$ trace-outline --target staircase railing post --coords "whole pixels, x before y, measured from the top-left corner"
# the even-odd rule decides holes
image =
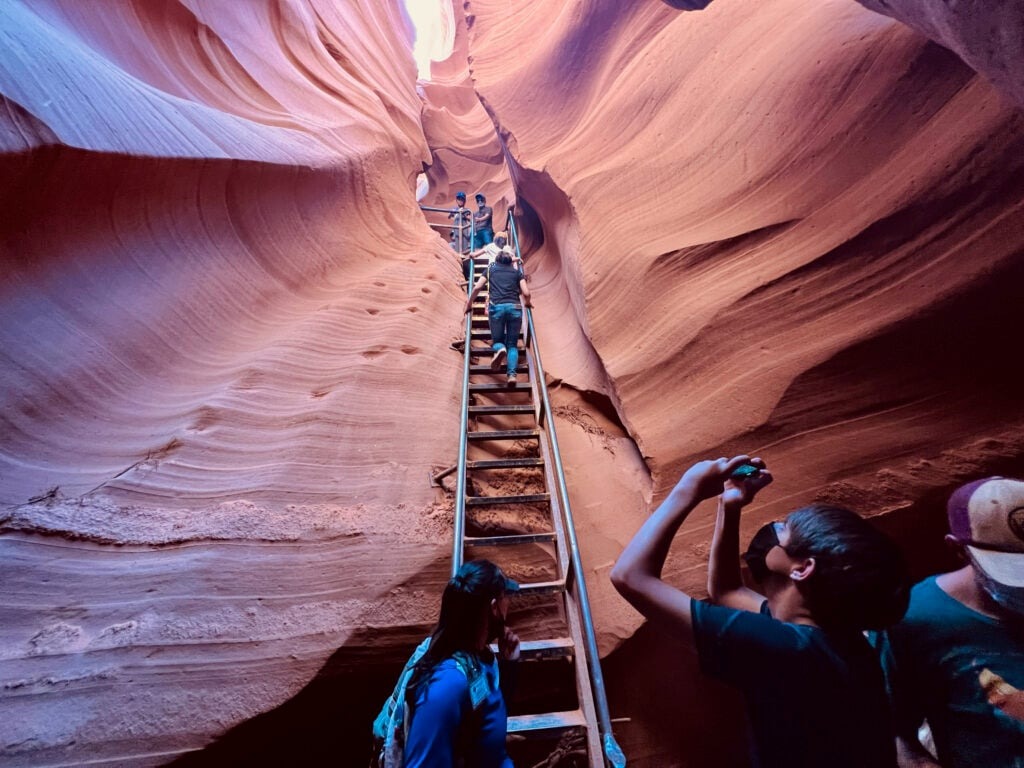
[[[457,465],[456,497],[455,502],[452,565],[451,571],[453,578],[463,563],[463,541],[465,534],[467,441],[469,404],[469,387],[472,334],[472,318],[473,314],[472,310],[466,314],[464,328],[463,367],[459,445]],[[466,290],[471,294],[477,268],[471,259],[469,269],[469,282]]]
[[[576,573],[575,584],[584,632],[587,659],[606,763],[613,768],[623,768],[626,764],[625,757],[618,745],[612,732],[606,693],[582,563],[554,424],[551,418],[551,408],[539,348],[533,323],[532,310],[526,308],[525,313],[530,337],[533,341],[532,348],[538,380],[538,386],[548,418],[547,434],[551,442],[560,501],[570,553],[570,570]],[[510,208],[507,218],[507,230],[513,242],[516,255],[522,261],[515,220]]]

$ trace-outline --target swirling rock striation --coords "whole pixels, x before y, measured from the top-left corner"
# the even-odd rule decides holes
[[[1015,346],[1014,294],[1024,272],[1024,118],[1017,104],[1022,60],[1012,31],[1020,26],[1011,3],[971,3],[956,11],[923,9],[924,3],[880,3],[910,27],[844,0],[808,4],[792,0],[755,4],[716,0],[701,11],[681,13],[664,3],[471,1],[470,51],[473,82],[505,137],[519,196],[537,214],[538,248],[530,257],[547,368],[564,383],[607,395],[652,472],[653,500],[659,500],[694,459],[748,452],[764,455],[778,479],[744,521],[743,534],[816,498],[849,504],[901,537],[918,571],[935,567],[942,557],[943,495],[965,479],[998,472],[1024,475],[1024,410],[1010,383],[1004,350]],[[611,540],[622,546],[647,514],[646,505],[595,493],[585,482],[572,487],[577,507],[605,509],[598,556],[582,548],[595,582],[604,584]],[[688,521],[665,570],[671,580],[700,593],[714,513],[707,508]],[[658,747],[642,731],[648,715],[630,710],[640,724],[623,738],[654,763],[676,761],[693,735],[684,727],[678,741]],[[639,620],[606,593],[596,610],[605,641],[631,636]],[[983,29],[1007,25],[986,53]],[[590,458],[580,453],[568,461],[578,466]]]
[[[79,762],[155,764],[196,749],[243,720],[276,707],[316,680],[344,680],[337,649],[378,644],[384,656],[402,656],[410,635],[424,632],[447,569],[450,504],[426,482],[432,467],[449,463],[456,453],[458,356],[440,351],[460,325],[456,266],[413,202],[414,178],[430,155],[421,125],[409,29],[397,4],[313,2],[214,4],[194,0],[86,3],[53,0],[0,7],[3,200],[0,353],[0,547],[3,551],[0,762],[11,766]],[[350,707],[362,694],[342,688],[337,702]]]

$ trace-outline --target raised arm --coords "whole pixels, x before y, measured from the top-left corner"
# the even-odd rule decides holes
[[[708,572],[708,591],[712,602],[736,609],[758,612],[764,600],[764,596],[744,586],[742,582],[739,560],[739,523],[742,508],[751,502],[758,491],[772,481],[772,476],[764,467],[763,461],[755,458],[749,462],[763,470],[756,476],[740,481],[726,480],[724,493],[719,498],[717,519],[712,541]]]
[[[691,614],[691,596],[661,580],[661,573],[673,539],[680,526],[692,510],[703,500],[722,493],[727,476],[747,460],[745,455],[728,460],[724,458],[697,463],[685,473],[667,497],[625,548],[612,570],[611,579],[617,590],[645,617],[670,629],[684,644],[692,646],[694,642]]]
[[[487,282],[487,275],[485,274],[480,277],[469,294],[466,305],[464,310],[464,314],[468,314],[471,312],[473,303]]]
[[[532,308],[532,299],[529,287],[525,278],[524,277],[519,280],[519,287],[523,300],[524,306],[528,308]]]

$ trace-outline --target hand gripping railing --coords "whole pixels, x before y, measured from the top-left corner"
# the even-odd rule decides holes
[[[532,315],[532,309],[524,307],[527,320],[528,342],[532,347],[536,371],[535,375],[538,391],[541,397],[555,466],[560,504],[563,513],[570,554],[570,564],[573,574],[567,574],[567,589],[571,580],[576,589],[585,641],[585,649],[605,762],[611,768],[623,768],[626,764],[625,756],[613,735],[605,688],[582,563],[553,420],[549,397]],[[506,228],[517,256],[523,264],[513,208],[509,207]],[[460,476],[463,476],[465,443],[463,439],[460,455]],[[463,430],[466,429],[466,407],[463,411]],[[468,388],[464,387],[464,398],[468,397]],[[458,526],[459,514],[457,509],[456,520]]]

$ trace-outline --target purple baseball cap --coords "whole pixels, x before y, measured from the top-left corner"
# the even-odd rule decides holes
[[[957,540],[966,546],[974,562],[990,578],[1003,585],[1016,588],[1024,588],[1024,481],[1001,477],[992,477],[972,482],[958,488],[950,497],[947,509],[950,531]]]

